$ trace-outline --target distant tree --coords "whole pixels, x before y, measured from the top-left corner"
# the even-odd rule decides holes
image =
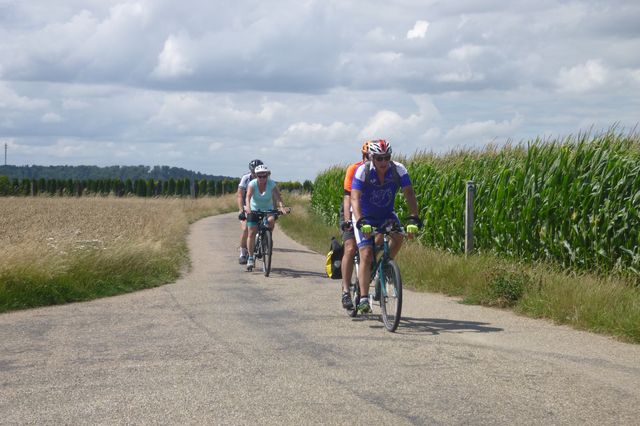
[[[155,183],[153,178],[148,178],[146,184],[146,196],[151,197],[155,196],[156,195],[155,190]]]
[[[96,192],[96,183],[94,180],[90,179],[86,181],[86,185],[87,193],[90,194],[95,194]]]
[[[191,196],[191,179],[189,178],[184,178],[183,191],[182,195],[187,197]]]
[[[129,178],[128,177],[125,181],[124,186],[124,191],[125,195],[129,195],[134,193],[133,184],[132,180]]]
[[[171,177],[168,182],[167,195],[172,196],[176,194],[176,182],[174,178],[172,177]]]
[[[73,180],[69,178],[69,179],[66,180],[64,186],[64,191],[65,195],[69,196],[73,196],[74,194],[74,187]]]
[[[46,192],[50,195],[55,195],[56,189],[56,179],[48,178],[50,179],[46,179]]]
[[[0,196],[6,196],[10,195],[11,187],[11,183],[8,177],[3,175],[1,176],[0,177]]]
[[[24,196],[29,196],[31,193],[31,180],[26,178],[25,178],[21,180],[20,190],[20,194]]]
[[[38,181],[38,190],[36,194],[40,194],[46,192],[46,181],[44,178],[40,178]]]
[[[206,179],[200,179],[198,185],[198,196],[203,196],[207,195],[207,189],[208,183]]]
[[[180,179],[176,181],[176,186],[175,195],[183,196],[184,186],[184,180],[182,179]]]
[[[313,183],[309,180],[305,180],[303,183],[303,190],[308,193],[314,192],[313,191]]]
[[[146,197],[147,193],[147,187],[146,183],[144,179],[136,179],[135,184],[135,194],[140,197]]]
[[[212,180],[207,182],[207,194],[210,196],[214,196],[216,195],[215,190],[216,192],[216,184],[215,180]]]

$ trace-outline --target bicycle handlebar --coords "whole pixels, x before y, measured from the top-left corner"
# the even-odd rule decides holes
[[[372,229],[372,234],[382,234],[387,235],[393,233],[398,233],[406,237],[408,234],[401,225],[397,222],[393,220],[389,220],[378,227],[371,225]]]
[[[251,211],[252,214],[256,215],[260,219],[268,215],[279,216],[285,214],[287,214],[291,212],[291,208],[287,207],[283,209],[285,210],[275,209],[266,210],[262,211],[262,210]]]

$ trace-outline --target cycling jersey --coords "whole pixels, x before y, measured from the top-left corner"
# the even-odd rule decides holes
[[[353,178],[356,171],[359,166],[365,163],[364,159],[362,161],[352,164],[348,167],[346,173],[343,185],[344,193],[345,195],[349,195],[351,191]]]
[[[261,193],[258,188],[258,179],[252,179],[248,185],[253,188],[253,193],[250,202],[250,207],[251,211],[265,211],[273,209],[273,196],[272,192],[276,185],[275,181],[269,178],[267,181],[265,192]]]
[[[361,213],[363,217],[366,217],[375,222],[393,217],[395,196],[398,190],[411,185],[411,181],[408,173],[404,165],[394,161],[399,178],[399,187],[393,178],[393,171],[390,166],[385,173],[384,179],[384,183],[380,185],[374,163],[371,164],[368,175],[366,176],[366,164],[360,165],[355,172],[352,184],[352,188],[361,191],[360,202]]]
[[[246,194],[249,182],[252,180],[252,175],[253,174],[249,173],[242,176],[239,183],[238,188],[241,189],[242,193],[242,199],[243,207],[246,203]]]

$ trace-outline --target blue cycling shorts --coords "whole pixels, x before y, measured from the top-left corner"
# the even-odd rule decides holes
[[[394,211],[390,215],[382,218],[368,218],[367,223],[375,228],[384,224],[388,221],[393,221],[401,225],[399,220]],[[354,227],[356,241],[359,248],[366,246],[372,246],[374,241],[374,237],[373,232],[368,239],[365,239],[361,230]]]

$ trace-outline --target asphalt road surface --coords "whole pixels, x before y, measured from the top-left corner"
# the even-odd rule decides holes
[[[136,293],[89,302],[9,313],[0,315],[0,424],[350,424],[433,424],[640,425],[640,347],[538,320],[524,318],[507,311],[464,305],[440,295],[405,292],[404,317],[396,333],[386,332],[377,315],[349,319],[339,304],[339,283],[323,276],[324,255],[311,252],[276,230],[272,275],[267,279],[259,272],[248,273],[237,262],[238,223],[233,214],[204,219],[193,225],[189,241],[192,252],[192,270],[176,283]]]

